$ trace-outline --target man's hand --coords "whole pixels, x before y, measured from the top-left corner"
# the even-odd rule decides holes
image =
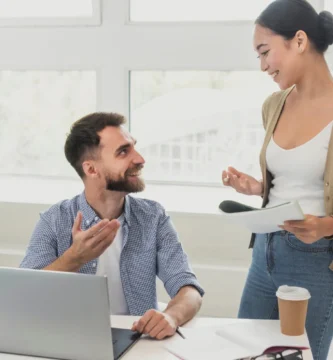
[[[132,327],[132,331],[137,331],[144,334],[147,334],[152,337],[160,340],[166,337],[174,335],[178,326],[175,320],[169,315],[165,313],[152,309],[146,312],[138,321],[134,322]]]
[[[70,249],[70,255],[82,265],[83,265],[98,257],[112,244],[120,225],[119,221],[104,219],[86,231],[81,231],[82,213],[78,212],[77,216],[73,225],[72,232],[73,243]]]
[[[333,234],[333,217],[324,217],[322,218],[311,215],[305,215],[305,220],[286,221],[283,226],[279,227],[283,229],[294,234],[298,239],[307,244],[311,244],[321,239],[326,236],[329,236]]]
[[[78,212],[77,216],[73,225],[72,234],[73,244],[66,252],[52,263],[43,269],[44,270],[76,272],[84,265],[90,261],[100,256],[112,243],[120,226],[119,221],[115,220],[110,221],[107,219],[102,220],[97,224],[85,231],[81,230],[82,213]]]

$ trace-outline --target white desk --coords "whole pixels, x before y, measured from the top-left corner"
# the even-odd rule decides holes
[[[170,354],[164,347],[166,340],[159,341],[145,338],[143,338],[136,344],[133,347],[122,359],[127,360],[136,360],[140,359],[151,360],[173,360],[177,359],[174,355]],[[244,321],[258,321],[256,320],[223,319],[217,318],[196,318],[185,325],[185,327],[192,328],[217,328],[223,325]],[[113,327],[124,328],[130,328],[135,320],[140,317],[124,316],[111,316],[111,322]],[[0,353],[0,360],[49,360],[49,359],[7,354]],[[267,322],[267,331],[269,332],[270,327],[276,326],[277,320],[265,320],[265,325]],[[303,352],[304,360],[313,360],[312,355],[310,350]],[[309,346],[308,340],[306,335],[304,335],[304,346]]]

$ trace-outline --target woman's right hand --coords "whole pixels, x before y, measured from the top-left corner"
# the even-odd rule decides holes
[[[232,167],[228,167],[228,169],[222,172],[222,181],[225,186],[229,186],[235,189],[237,192],[248,195],[254,195],[263,196],[263,185],[262,181],[259,181],[254,178],[253,177],[239,171]]]

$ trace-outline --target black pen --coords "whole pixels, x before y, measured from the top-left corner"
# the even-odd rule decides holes
[[[179,327],[177,327],[176,331],[183,339],[187,339],[185,337],[179,329]]]

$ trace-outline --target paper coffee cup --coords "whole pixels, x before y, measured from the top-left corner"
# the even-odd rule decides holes
[[[308,290],[304,288],[284,285],[280,286],[276,294],[278,298],[279,314],[280,320],[281,332],[286,335],[294,336],[298,336],[304,334],[307,311],[308,306],[308,302],[311,296]]]

